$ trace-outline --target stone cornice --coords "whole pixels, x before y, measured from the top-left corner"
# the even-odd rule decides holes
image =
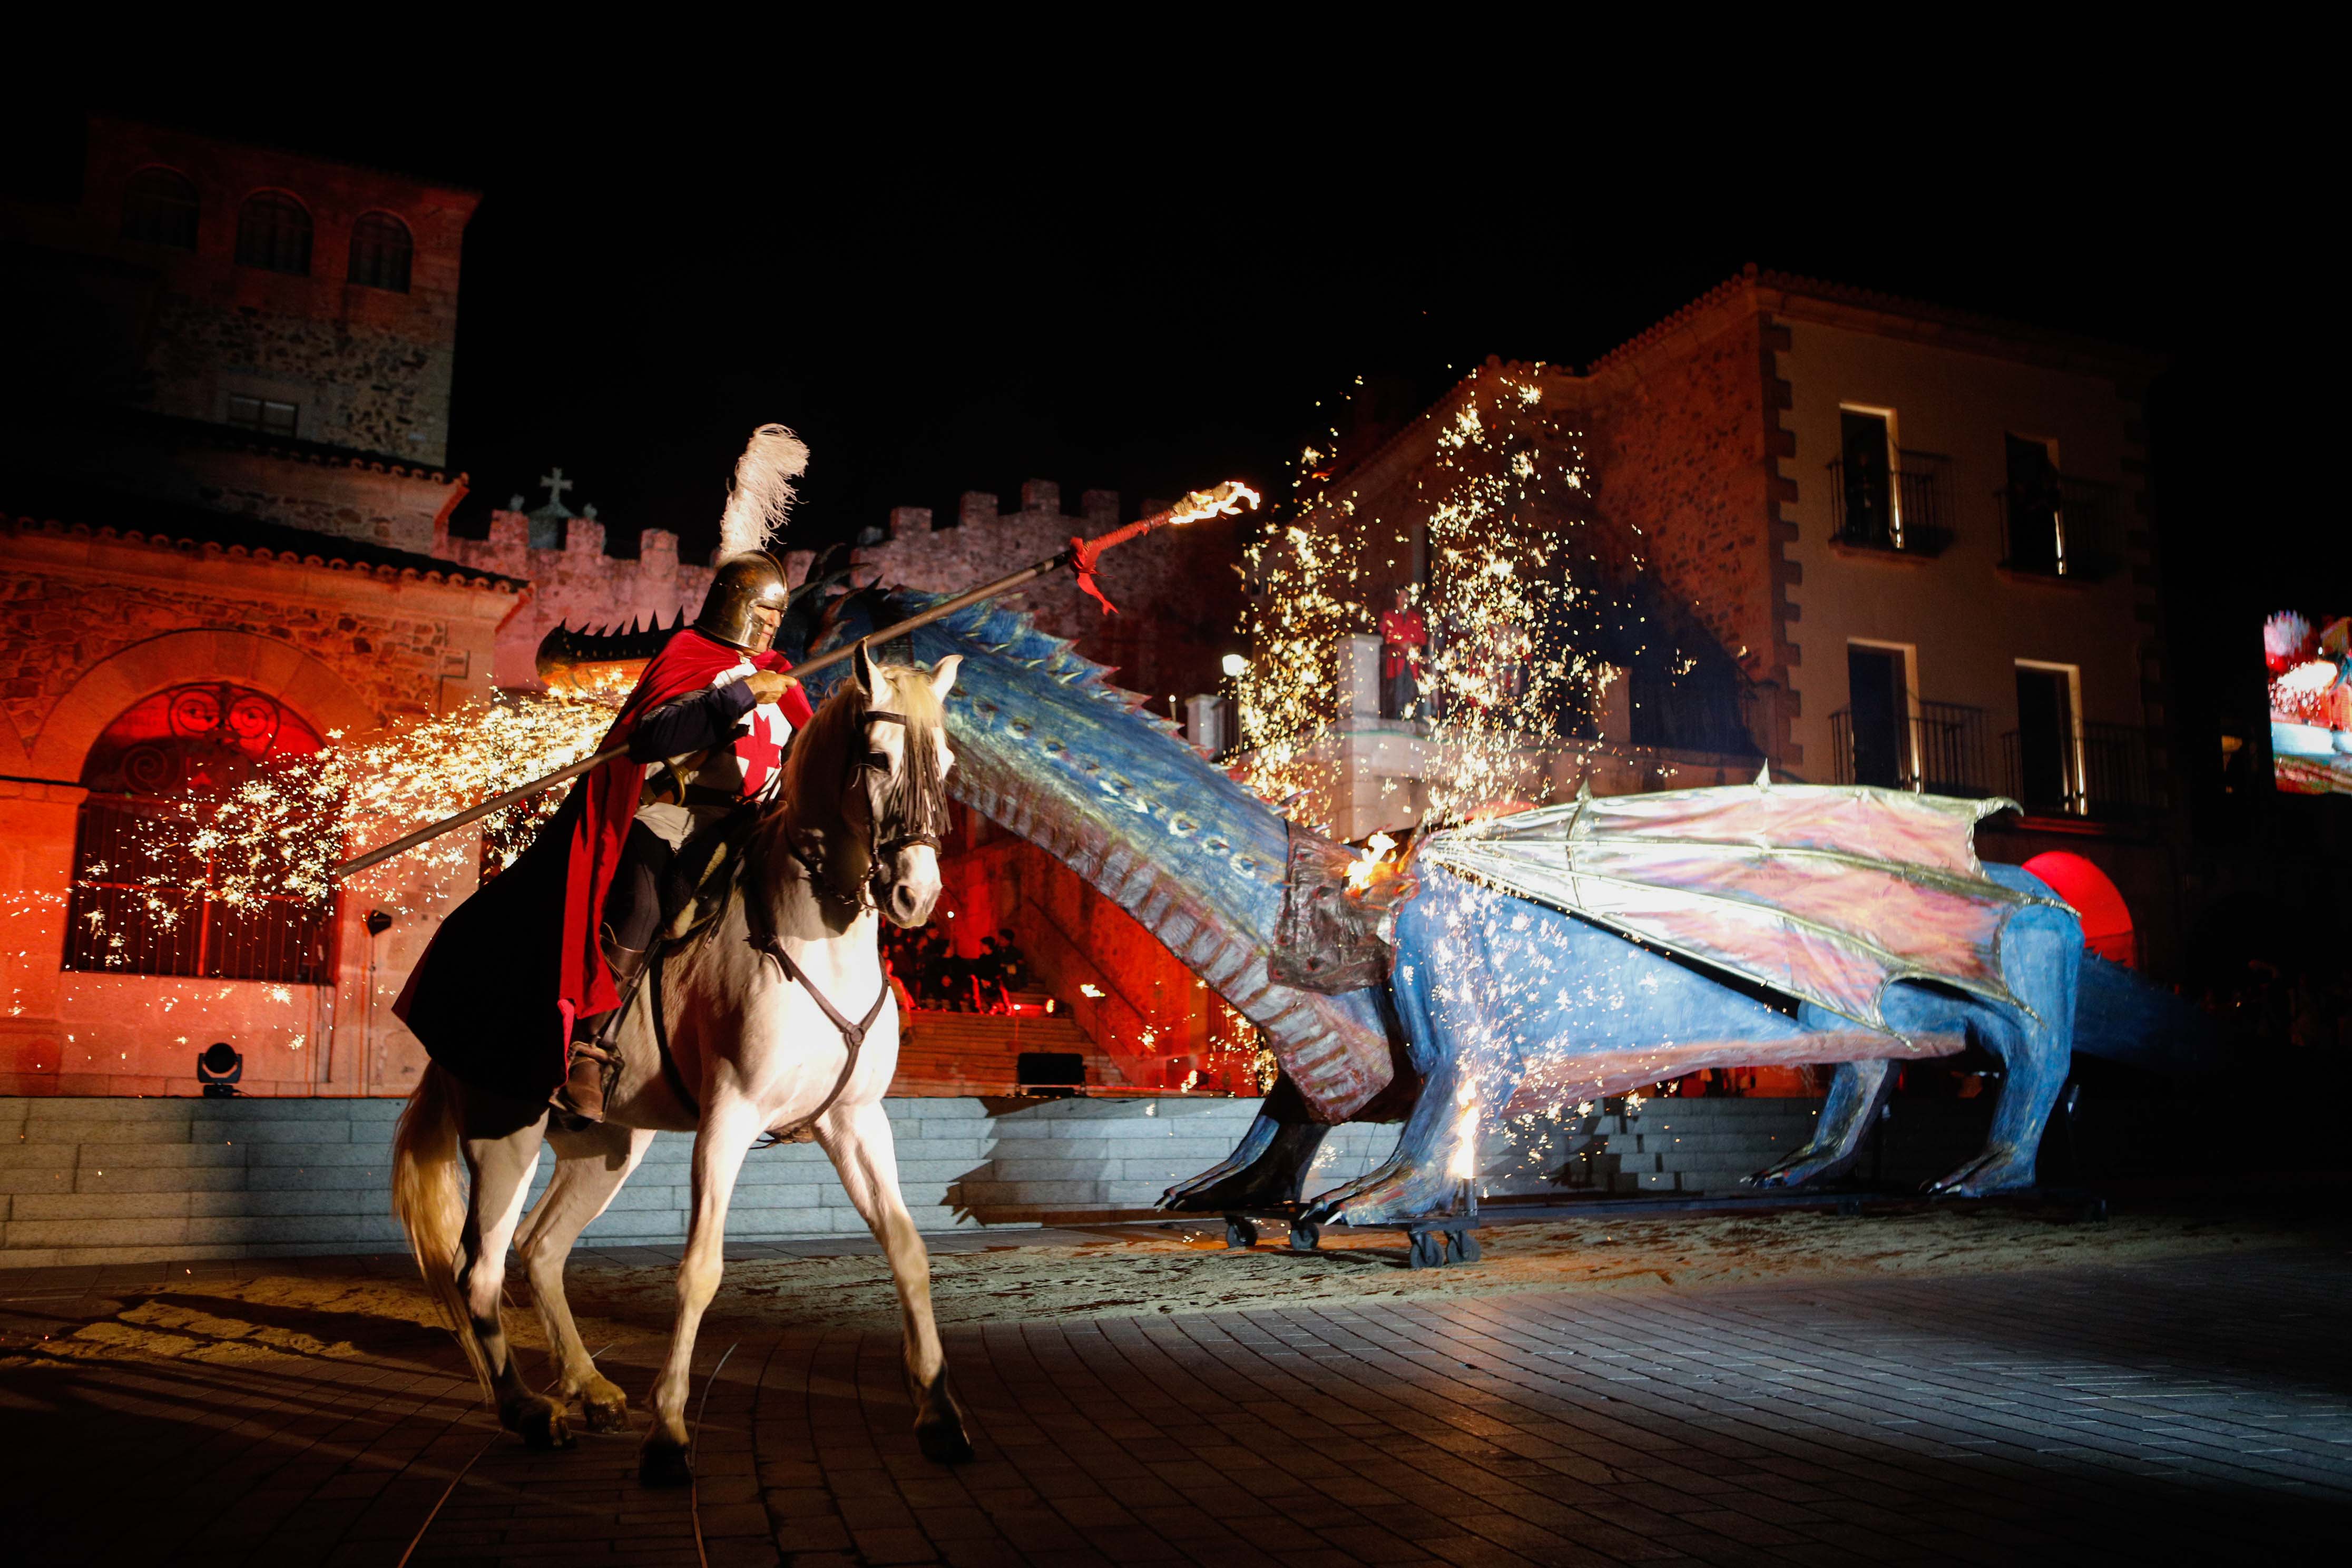
[[[506,616],[530,587],[515,579],[470,570],[452,562],[445,571],[357,561],[337,552],[332,536],[320,536],[318,550],[301,552],[102,528],[14,516],[4,522],[14,559],[21,566],[96,575],[110,581],[187,582],[194,570],[211,587],[229,587],[233,575],[249,579],[257,569],[283,582],[271,587],[284,595],[376,606],[385,588],[425,597],[443,616],[496,623]]]

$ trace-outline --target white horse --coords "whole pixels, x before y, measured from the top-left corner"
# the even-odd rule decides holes
[[[903,1312],[905,1364],[921,1451],[940,1462],[971,1457],[931,1310],[927,1252],[899,1192],[892,1132],[882,1102],[897,1067],[899,1020],[877,950],[877,911],[903,927],[926,921],[940,889],[936,851],[946,819],[945,773],[952,764],[940,708],[960,660],[950,657],[929,670],[875,665],[861,644],[853,670],[791,747],[779,801],[754,827],[718,918],[642,985],[621,1034],[624,1063],[607,1102],[607,1121],[573,1133],[550,1128],[548,1108],[476,1091],[431,1066],[402,1117],[394,1142],[394,1203],[421,1268],[505,1426],[534,1447],[568,1446],[567,1401],[577,1394],[590,1429],[613,1432],[626,1426],[626,1396],[595,1369],[564,1300],[563,1269],[578,1235],[610,1202],[661,1130],[695,1131],[691,1211],[671,1348],[652,1392],[652,1422],[639,1458],[646,1484],[677,1484],[691,1478],[685,1406],[697,1328],[720,1281],[725,1215],[743,1158],[763,1132],[800,1139],[814,1133],[887,1258]],[[533,1392],[519,1378],[499,1312],[509,1244],[517,1244],[562,1374],[555,1399]],[[553,1180],[516,1239],[527,1187],[544,1142],[557,1152]],[[656,1028],[666,1031],[675,1070],[666,1070]],[[471,1188],[461,1195],[456,1163],[462,1152]]]

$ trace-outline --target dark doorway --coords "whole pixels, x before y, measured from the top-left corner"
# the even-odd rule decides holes
[[[2059,477],[2047,443],[2011,435],[2006,437],[2007,488],[2005,491],[2007,547],[2004,563],[2012,570],[2058,574],[2063,558]]]
[[[1853,783],[1890,788],[1908,787],[1906,738],[1908,705],[1902,652],[1896,649],[1849,645],[1849,671]]]
[[[2032,809],[2053,813],[2072,810],[2074,799],[2073,757],[2074,729],[2069,674],[2065,670],[2020,667],[2016,670],[2019,713],[2020,787],[2023,804]]]
[[[1892,500],[1892,446],[1885,416],[1845,409],[1841,415],[1843,515],[1840,537],[1848,543],[1891,549],[1895,542]]]

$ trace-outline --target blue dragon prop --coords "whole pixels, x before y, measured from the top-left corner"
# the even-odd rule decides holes
[[[2078,1048],[2158,1067],[2180,1066],[2195,1037],[2172,998],[2084,952],[2078,916],[2026,871],[1977,861],[1974,824],[2007,805],[1858,787],[1757,784],[1578,801],[1427,837],[1396,918],[1387,981],[1332,994],[1276,979],[1276,944],[1295,828],[1082,658],[1016,612],[983,605],[958,612],[884,651],[893,660],[964,658],[949,709],[959,799],[1053,855],[1132,915],[1265,1033],[1283,1072],[1256,1121],[1227,1160],[1167,1193],[1163,1207],[1208,1211],[1296,1201],[1328,1128],[1347,1120],[1404,1120],[1395,1152],[1378,1170],[1318,1198],[1309,1219],[1396,1220],[1443,1210],[1475,1171],[1481,1135],[1503,1118],[1625,1091],[1707,1067],[1839,1063],[1814,1139],[1753,1178],[1766,1186],[1802,1184],[1848,1169],[1899,1065],[1979,1046],[2004,1066],[1988,1146],[1929,1190],[1969,1196],[2031,1186],[2043,1127]],[[805,652],[840,646],[937,601],[922,594],[866,590],[834,600]]]

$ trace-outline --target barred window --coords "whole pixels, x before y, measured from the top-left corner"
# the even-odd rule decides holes
[[[194,184],[177,171],[159,165],[142,168],[134,173],[126,185],[121,216],[121,237],[128,240],[192,251],[195,248],[200,202]]]
[[[413,244],[407,226],[395,216],[379,212],[363,215],[354,226],[351,243],[349,280],[356,285],[403,293],[409,291]]]
[[[235,906],[215,896],[215,867],[201,835],[218,801],[283,758],[316,752],[321,742],[310,726],[264,692],[223,682],[200,682],[159,693],[133,705],[107,728],[90,752],[80,782],[92,792],[80,807],[64,963],[66,970],[305,984],[323,983],[331,977],[331,901],[276,895]]]
[[[241,210],[237,233],[236,260],[241,265],[288,274],[307,276],[310,269],[313,222],[307,209],[296,198],[281,191],[259,191],[248,198]]]
[[[299,434],[299,404],[255,396],[231,395],[226,403],[226,424],[264,434],[293,438]]]

